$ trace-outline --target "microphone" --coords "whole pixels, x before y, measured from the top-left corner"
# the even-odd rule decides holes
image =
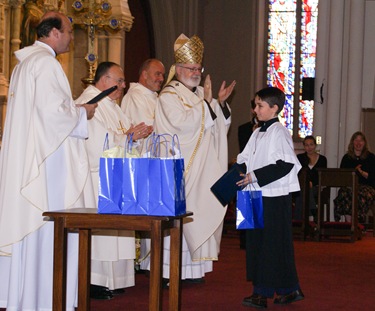
[[[103,91],[99,94],[86,103],[87,104],[93,104],[99,101],[117,89],[117,85],[115,85]]]

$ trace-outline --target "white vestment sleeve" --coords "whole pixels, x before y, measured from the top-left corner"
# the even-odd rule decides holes
[[[79,120],[76,126],[72,131],[69,136],[74,137],[80,139],[87,139],[88,137],[88,126],[87,113],[85,108],[81,107],[80,108],[80,113]]]
[[[215,123],[211,116],[210,110],[209,109],[206,103],[204,104],[205,114],[205,128],[206,130],[212,127]]]

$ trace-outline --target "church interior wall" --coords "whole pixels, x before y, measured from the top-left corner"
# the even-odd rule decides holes
[[[229,159],[235,158],[239,151],[238,136],[238,126],[249,121],[251,117],[250,112],[250,107],[251,101],[256,91],[253,84],[257,76],[263,78],[263,72],[257,72],[251,58],[254,50],[258,43],[255,38],[254,33],[251,32],[254,26],[252,15],[253,5],[254,1],[234,1],[242,3],[238,5],[242,9],[230,10],[226,1],[209,1],[204,8],[204,18],[205,24],[203,36],[203,41],[205,45],[205,53],[204,57],[205,73],[210,74],[213,82],[214,91],[213,93],[216,98],[221,83],[225,80],[228,84],[235,79],[237,83],[233,93],[229,101],[232,113],[232,124],[228,134],[229,152]],[[265,82],[261,87],[266,87]]]
[[[173,61],[173,42],[181,32],[189,36],[196,34],[201,37],[205,45],[205,54],[204,58],[205,74],[211,74],[216,95],[222,81],[229,83],[234,79],[238,82],[230,100],[232,111],[232,125],[229,134],[229,159],[235,158],[239,150],[237,138],[237,129],[239,125],[246,122],[250,117],[250,101],[255,91],[265,86],[265,81],[266,5],[266,0],[244,1],[208,0],[204,1],[194,0],[148,0],[151,14],[142,21],[136,18],[133,22],[142,28],[147,27],[146,35],[131,30],[121,35],[123,39],[118,53],[121,57],[118,62],[125,64],[125,70],[127,83],[135,81],[139,64],[146,58],[155,56],[164,62],[167,73]],[[365,6],[364,46],[363,57],[361,102],[356,104],[360,118],[358,127],[366,132],[368,139],[372,134],[366,131],[373,131],[368,120],[374,115],[369,112],[374,107],[375,62],[371,61],[375,51],[373,24],[374,26],[375,0],[360,0]],[[64,65],[71,83],[74,97],[78,97],[83,88],[80,80],[87,75],[87,64],[84,58],[87,48],[87,33],[82,29],[76,29],[73,50],[63,61],[69,63]],[[1,48],[5,56],[2,62],[5,66],[0,73],[0,95],[6,95],[11,69],[11,57],[9,49],[14,23],[3,23],[4,29],[0,29],[5,38],[5,43]],[[100,60],[107,60],[111,55],[108,33],[97,33],[99,41],[96,46],[100,53]],[[326,145],[337,142],[324,140],[327,136],[329,115],[324,123],[317,120],[313,133],[322,136],[325,143],[322,147],[322,152],[326,152]],[[350,118],[342,115],[334,126],[341,132],[349,126]],[[337,156],[338,158],[346,149],[348,138],[340,138]],[[326,115],[327,106],[316,103],[318,116]],[[344,92],[339,104],[340,111],[346,111],[347,104]],[[2,11],[9,6],[10,0],[0,0]],[[64,7],[69,12],[72,0],[67,0]],[[135,3],[140,4],[135,0],[129,0],[130,12]],[[315,94],[319,94],[320,83],[317,83]],[[1,17],[3,21],[7,21],[8,16],[3,14]],[[353,6],[353,0],[348,0],[344,2]],[[345,15],[351,13],[347,5]],[[375,151],[375,142],[370,144]],[[152,27],[146,26],[151,21]],[[128,1],[112,1],[119,3]],[[334,3],[329,0],[324,3]]]
[[[84,29],[76,28],[74,32],[74,40],[73,44],[74,46],[73,61],[74,65],[74,69],[75,74],[73,76],[72,86],[72,90],[73,98],[78,98],[84,89],[84,85],[81,79],[88,76],[88,64],[84,57],[87,53],[87,31]]]
[[[125,91],[127,91],[131,82],[137,82],[139,75],[139,69],[141,65],[146,59],[156,57],[155,50],[154,31],[151,14],[151,10],[148,1],[128,0],[129,7],[134,18],[132,29],[126,36],[125,41],[125,54],[123,58],[126,83],[126,87]]]
[[[362,101],[362,108],[375,108],[375,64],[374,60],[375,50],[374,30],[375,28],[375,1],[374,0],[370,1],[366,1],[365,6],[365,20],[364,43],[364,51],[363,66],[362,70],[363,76],[362,92],[363,96]]]

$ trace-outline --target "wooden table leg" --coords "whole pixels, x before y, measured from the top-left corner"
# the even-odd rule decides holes
[[[162,285],[163,251],[163,243],[162,224],[160,220],[153,220],[151,226],[151,252],[150,281],[149,304],[149,311],[158,311],[162,310]]]
[[[78,302],[77,311],[90,311],[90,298],[89,291],[90,287],[91,267],[91,229],[79,229],[79,251],[78,274]]]
[[[182,240],[182,229],[183,223],[182,219],[176,219],[174,228],[170,229],[170,235],[171,239],[170,246],[170,273],[169,296],[169,310],[181,310],[181,280],[181,262]]]
[[[53,311],[66,311],[66,288],[67,254],[67,230],[64,226],[63,217],[57,217],[54,221],[54,250],[53,273]]]

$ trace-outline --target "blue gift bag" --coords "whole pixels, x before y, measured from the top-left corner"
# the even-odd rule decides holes
[[[100,158],[99,181],[99,194],[98,213],[105,213],[143,215],[166,216],[172,216],[181,215],[186,212],[185,187],[183,174],[184,170],[184,159],[137,158]]]
[[[149,215],[156,216],[176,216],[186,213],[185,187],[184,176],[184,160],[179,158],[100,158],[99,175],[99,188],[98,213],[113,214]]]
[[[263,213],[263,209],[262,192],[259,190],[252,190],[248,191],[237,191],[237,196],[236,219],[236,229],[247,229],[264,228]]]

